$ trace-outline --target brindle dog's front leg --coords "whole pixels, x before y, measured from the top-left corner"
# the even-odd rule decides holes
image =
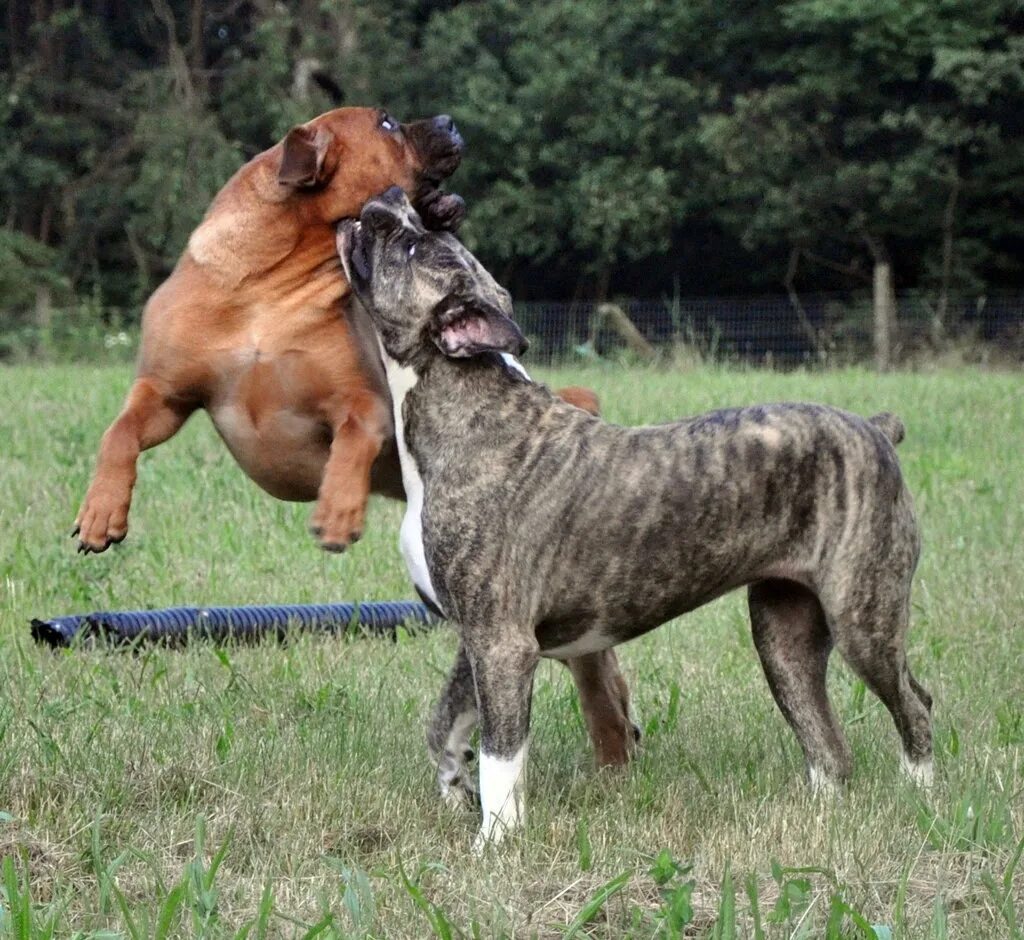
[[[442,797],[447,804],[455,807],[475,804],[478,799],[474,781],[467,765],[474,755],[469,742],[477,723],[478,711],[472,672],[465,647],[460,644],[455,663],[431,718],[427,731],[427,743],[431,758],[437,766],[438,783]]]
[[[496,843],[523,825],[525,817],[524,799],[529,726],[533,679],[540,654],[535,638],[518,633],[515,628],[499,628],[489,627],[483,636],[474,636],[472,631],[462,631],[476,689],[481,728],[480,767],[480,793],[483,821],[473,847],[478,854],[489,843]]]

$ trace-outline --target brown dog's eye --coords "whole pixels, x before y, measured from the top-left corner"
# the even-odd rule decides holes
[[[386,113],[381,116],[380,124],[379,125],[381,129],[387,132],[392,132],[398,129],[398,122]]]

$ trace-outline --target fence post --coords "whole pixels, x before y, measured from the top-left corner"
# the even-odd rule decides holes
[[[896,317],[896,306],[891,264],[886,261],[875,262],[873,285],[874,331],[874,348],[876,369],[881,372],[889,371],[892,363],[892,343]]]

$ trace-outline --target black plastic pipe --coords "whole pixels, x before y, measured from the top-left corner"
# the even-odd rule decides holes
[[[394,635],[398,626],[431,627],[440,622],[422,603],[409,601],[230,607],[193,607],[67,615],[49,619],[32,619],[31,624],[32,637],[37,641],[55,647],[69,646],[77,639],[99,639],[107,642],[126,643],[138,640],[181,642],[193,637],[217,640],[230,639],[252,640],[267,634],[284,635],[289,629],[333,633],[360,629],[383,635]]]

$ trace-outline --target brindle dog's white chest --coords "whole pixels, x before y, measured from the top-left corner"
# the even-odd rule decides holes
[[[403,484],[408,505],[400,529],[399,546],[409,574],[416,588],[436,606],[441,609],[431,579],[426,560],[423,540],[422,517],[424,498],[423,482],[415,461],[408,449],[405,438],[402,409],[406,395],[417,383],[418,377],[412,368],[401,365],[391,358],[380,343],[381,354],[393,403],[396,442],[398,447]]]
[[[412,368],[400,365],[387,353],[378,337],[378,342],[393,403],[395,433],[407,506],[400,529],[399,546],[409,574],[416,588],[439,609],[443,610],[438,600],[431,578],[425,555],[422,516],[424,504],[424,485],[415,461],[409,450],[405,439],[402,409],[406,395],[417,385],[418,377]],[[528,380],[530,376],[516,358],[507,353],[501,356],[508,366]]]

